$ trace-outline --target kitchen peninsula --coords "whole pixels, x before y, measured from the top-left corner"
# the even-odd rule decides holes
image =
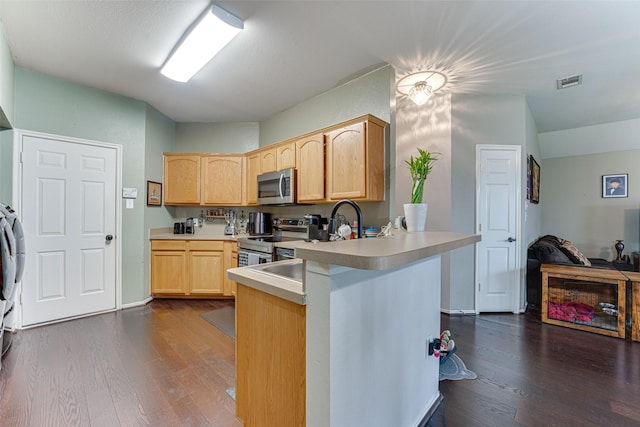
[[[252,266],[227,270],[228,277],[238,283],[236,298],[236,413],[245,425],[338,426],[415,426],[430,416],[441,401],[438,385],[439,360],[427,354],[428,340],[440,336],[440,254],[480,241],[480,235],[446,232],[408,233],[394,230],[394,235],[383,238],[314,243],[308,242],[293,242],[303,270],[302,280],[275,276]]]

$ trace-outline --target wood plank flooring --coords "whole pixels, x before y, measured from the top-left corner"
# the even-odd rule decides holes
[[[5,357],[0,375],[0,426],[93,426],[240,426],[235,415],[235,402],[225,391],[235,383],[235,357],[234,340],[201,318],[198,314],[226,305],[233,305],[232,301],[198,300],[185,301],[155,300],[147,306],[21,331],[15,335],[13,345]]]
[[[235,403],[225,391],[234,384],[234,340],[199,317],[199,313],[233,303],[229,301],[201,300],[156,300],[145,306],[18,332],[0,373],[0,426],[51,426],[208,426],[231,427],[241,425],[234,416]],[[442,328],[451,330],[461,358],[478,376],[477,380],[445,381],[440,383],[444,401],[429,426],[639,426],[640,419],[640,344],[618,339],[541,323],[533,313],[521,315],[506,314],[454,317],[442,315]]]
[[[477,380],[445,381],[440,383],[444,401],[444,418],[449,426],[640,426],[640,343],[542,323],[537,312],[522,315],[504,314],[485,314],[478,316],[442,316],[442,328],[451,330],[458,349],[457,353],[469,369],[479,375]]]

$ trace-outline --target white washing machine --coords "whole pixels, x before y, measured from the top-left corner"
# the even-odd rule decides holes
[[[25,247],[24,236],[21,224],[15,212],[8,206],[0,204],[0,267],[2,274],[0,274],[0,305],[2,315],[0,327],[0,336],[2,344],[2,355],[4,355],[11,345],[11,333],[5,333],[5,326],[11,327],[14,324],[12,319],[14,310],[16,289],[21,279],[24,267],[25,257]]]

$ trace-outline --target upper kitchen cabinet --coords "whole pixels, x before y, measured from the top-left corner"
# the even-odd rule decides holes
[[[208,155],[202,157],[202,200],[201,204],[208,205],[232,205],[237,206],[243,203],[242,197],[244,185],[244,155]]]
[[[259,153],[253,152],[246,155],[246,193],[245,198],[247,205],[257,205],[257,177],[260,173],[260,158]]]
[[[197,154],[171,153],[164,153],[164,203],[168,205],[191,204],[200,204],[201,198],[201,190],[200,186],[201,172],[201,156]]]
[[[386,123],[372,116],[368,116],[363,120],[348,122],[335,128],[325,132],[326,148],[326,182],[327,200],[354,199],[358,200],[379,201],[384,200],[384,128]]]
[[[275,147],[271,148],[261,149],[258,153],[260,160],[260,174],[277,171],[277,152]]]
[[[282,170],[296,167],[296,141],[278,144],[276,148],[276,156],[277,170]]]
[[[169,205],[230,205],[237,206],[242,204],[244,183],[244,156],[235,154],[231,155],[219,154],[206,154],[164,153],[164,204]]]
[[[296,141],[297,175],[297,198],[299,202],[322,202],[325,198],[325,173],[324,134],[321,132],[313,135],[304,137]]]

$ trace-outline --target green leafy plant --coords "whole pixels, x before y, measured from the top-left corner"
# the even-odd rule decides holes
[[[433,163],[438,159],[437,155],[441,153],[434,153],[418,148],[419,156],[415,157],[412,155],[409,160],[405,160],[405,162],[409,168],[413,182],[411,194],[411,203],[422,203],[423,197],[424,184],[433,167]]]

